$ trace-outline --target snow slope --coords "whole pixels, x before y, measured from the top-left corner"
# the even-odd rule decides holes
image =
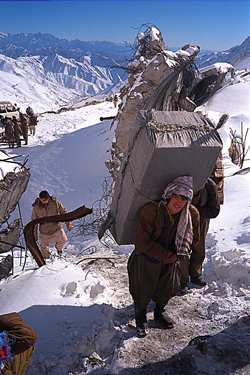
[[[250,80],[248,75],[244,80],[233,85],[229,85],[218,92],[201,108],[206,111],[210,118],[216,121],[224,113],[228,113],[230,116],[228,121],[220,131],[223,141],[223,150],[225,174],[225,203],[221,208],[221,213],[217,218],[211,221],[209,233],[210,237],[212,259],[213,269],[218,279],[222,281],[226,281],[237,286],[244,285],[250,287],[250,221],[250,173],[242,175],[231,176],[240,169],[233,165],[228,155],[228,150],[231,141],[230,134],[230,128],[237,131],[237,134],[240,135],[242,121],[244,128],[244,133],[250,126]],[[250,147],[250,135],[247,136],[246,143],[246,147]],[[250,162],[246,161],[243,168],[250,167]],[[248,159],[250,158],[250,154],[248,153]]]
[[[72,99],[81,96],[77,91],[71,90],[60,85],[55,81],[47,79],[41,63],[37,57],[21,58],[18,59],[18,61],[0,54],[0,78],[1,100],[11,101],[13,103],[17,103],[23,109],[27,108],[28,105],[33,105],[35,111],[40,112],[49,109],[56,109],[67,103]]]
[[[1,285],[1,313],[7,313],[13,311],[21,311],[22,317],[32,325],[39,332],[39,341],[33,357],[33,362],[28,371],[28,375],[66,375],[79,362],[79,358],[89,355],[96,350],[103,355],[108,355],[112,341],[116,334],[112,321],[116,309],[111,305],[115,305],[114,292],[108,280],[95,270],[88,269],[84,271],[81,267],[64,260],[54,260],[46,266],[35,271],[27,271],[5,285]],[[99,345],[94,341],[98,335]],[[110,344],[105,344],[105,340],[110,340]]]

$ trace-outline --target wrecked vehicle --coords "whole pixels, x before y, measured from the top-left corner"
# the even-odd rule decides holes
[[[13,268],[13,249],[16,247],[21,247],[18,244],[22,227],[20,218],[10,222],[9,221],[11,215],[15,210],[23,193],[26,190],[30,175],[29,169],[25,166],[28,160],[25,160],[23,164],[15,160],[18,157],[9,157],[7,153],[1,150],[0,153],[0,170],[1,174],[0,187],[0,280],[9,276]]]
[[[136,41],[136,50],[133,61],[128,65],[128,83],[121,91],[121,101],[117,115],[112,124],[115,128],[115,141],[112,145],[111,154],[111,159],[105,163],[113,179],[113,192],[111,209],[99,232],[100,239],[107,228],[110,230],[118,244],[128,244],[133,243],[133,231],[137,213],[140,207],[152,200],[159,200],[161,194],[167,184],[178,175],[192,175],[194,179],[194,188],[197,192],[204,184],[208,177],[214,174],[219,182],[223,185],[223,170],[218,162],[221,158],[222,142],[216,128],[216,124],[212,123],[204,114],[195,112],[196,108],[202,104],[222,86],[228,74],[233,76],[234,70],[230,64],[220,64],[206,68],[199,72],[195,64],[195,58],[200,51],[200,46],[189,44],[184,46],[178,51],[174,52],[166,50],[160,30],[153,26],[148,26],[145,31],[138,34]]]

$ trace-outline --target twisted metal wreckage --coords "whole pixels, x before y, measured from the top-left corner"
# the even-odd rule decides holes
[[[144,30],[137,35],[133,60],[128,65],[128,82],[120,91],[121,101],[117,115],[113,120],[112,125],[115,129],[115,140],[112,144],[111,159],[106,161],[106,165],[113,179],[113,190],[111,208],[98,231],[100,239],[108,228],[119,244],[133,243],[133,236],[131,231],[135,224],[136,213],[140,207],[148,201],[160,199],[160,194],[169,181],[179,174],[189,174],[194,177],[195,189],[199,190],[207,177],[212,175],[219,185],[219,190],[223,191],[222,141],[217,131],[226,121],[229,116],[223,115],[218,124],[214,124],[205,114],[194,110],[206,101],[227,82],[231,80],[235,73],[232,64],[215,64],[199,71],[195,64],[195,59],[200,51],[200,46],[188,44],[175,52],[166,50],[161,32],[153,25],[144,25]],[[199,179],[199,171],[202,171],[203,179]]]
[[[159,29],[154,26],[146,26],[146,31],[138,33],[135,44],[135,53],[133,59],[128,65],[128,83],[120,90],[121,103],[117,115],[113,120],[112,125],[115,129],[115,142],[113,142],[111,153],[112,158],[105,163],[114,179],[116,177],[122,161],[129,150],[129,144],[131,140],[137,132],[139,125],[137,120],[141,110],[148,111],[152,110],[163,111],[180,111],[193,112],[196,108],[204,103],[220,89],[225,84],[225,80],[228,76],[233,77],[235,73],[234,67],[230,64],[222,63],[215,64],[198,70],[195,64],[195,59],[198,55],[200,51],[200,47],[196,45],[187,44],[177,51],[173,52],[165,49],[163,37]]]
[[[13,268],[13,250],[15,247],[23,250],[23,246],[18,244],[21,232],[22,224],[21,215],[11,223],[9,223],[10,216],[19,204],[19,200],[26,189],[30,176],[29,170],[26,166],[27,160],[26,158],[23,163],[21,163],[15,160],[19,157],[8,157],[7,152],[0,150],[0,169],[2,177],[0,181],[0,257],[3,258],[0,262],[0,280],[8,276]],[[6,163],[11,164],[11,171],[4,173],[4,166]],[[12,255],[8,254],[6,257],[5,254],[12,252]]]

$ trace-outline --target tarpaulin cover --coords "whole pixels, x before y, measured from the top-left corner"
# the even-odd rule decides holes
[[[219,154],[222,148],[221,138],[211,122],[199,112],[173,111],[153,111],[142,111],[137,119],[137,132],[130,140],[129,151],[121,167],[115,187],[111,208],[111,213],[113,220],[111,231],[118,244],[133,244],[138,210],[138,209],[151,200],[160,200],[162,193],[169,182],[178,176],[187,175],[193,176],[195,192],[201,189],[212,172]]]

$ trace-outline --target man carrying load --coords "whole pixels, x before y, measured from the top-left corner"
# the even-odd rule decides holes
[[[193,196],[193,182],[191,176],[181,176],[172,181],[166,188],[160,202],[151,202],[142,207],[139,213],[136,231],[135,244],[135,249],[128,260],[129,289],[135,304],[135,316],[137,332],[139,338],[145,336],[147,332],[147,320],[146,316],[148,303],[152,300],[155,302],[154,317],[155,322],[163,329],[168,329],[173,327],[173,322],[163,315],[165,306],[171,297],[175,295],[179,287],[179,281],[177,259],[188,256],[192,243],[198,241],[193,235],[193,225],[195,228],[195,233],[198,234],[199,213],[191,204]]]

